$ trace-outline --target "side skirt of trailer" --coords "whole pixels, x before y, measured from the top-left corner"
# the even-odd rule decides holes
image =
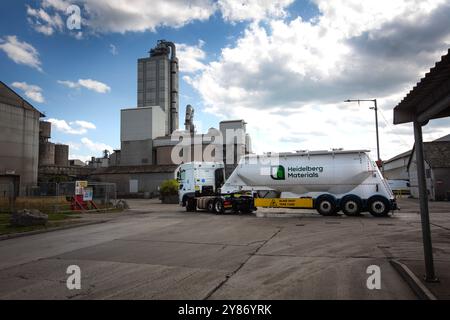
[[[283,208],[297,208],[310,209],[314,208],[313,199],[311,198],[254,198],[254,207],[262,207]]]

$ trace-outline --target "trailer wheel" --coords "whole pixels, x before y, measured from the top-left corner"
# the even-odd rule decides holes
[[[359,216],[362,210],[362,203],[361,199],[357,196],[353,195],[348,195],[344,197],[343,197],[341,201],[341,208],[345,215],[350,216]]]
[[[390,209],[390,203],[388,199],[382,196],[372,196],[372,197],[368,199],[368,209],[371,215],[375,217],[387,217],[389,213]]]
[[[207,204],[207,211],[211,213],[214,213],[215,211],[214,204],[214,200],[209,200]]]
[[[196,210],[196,200],[193,198],[188,198],[186,204],[186,211],[189,212],[195,212]]]
[[[214,203],[214,210],[216,214],[220,214],[224,213],[224,209],[223,200],[221,199],[217,199]]]
[[[316,209],[319,213],[320,214],[324,216],[330,216],[335,214],[336,212],[336,201],[333,196],[327,195],[323,195],[316,199]]]

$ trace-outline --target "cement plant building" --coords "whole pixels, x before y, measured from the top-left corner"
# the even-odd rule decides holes
[[[204,134],[196,133],[193,121],[194,109],[190,106],[186,107],[186,119],[184,131],[179,129],[179,70],[175,43],[159,39],[157,46],[150,50],[148,57],[137,59],[137,107],[122,109],[120,125],[121,149],[113,152],[109,158],[109,166],[97,169],[90,177],[96,180],[116,183],[119,195],[150,195],[157,192],[159,186],[165,179],[173,179],[175,170],[178,164],[173,161],[172,153],[179,141],[172,139],[177,135],[190,138],[191,142],[183,147],[179,154],[183,162],[196,161],[221,161],[232,158],[234,163],[228,165],[227,171],[231,171],[241,155],[251,152],[250,147],[250,138],[246,131],[246,123],[242,120],[222,121],[219,125],[219,129],[211,128]],[[203,159],[201,155],[207,146],[214,144],[213,159]],[[226,136],[227,130],[237,130],[241,136],[232,138]],[[223,141],[215,142],[214,137],[223,134]],[[226,154],[226,150],[233,150],[234,155]],[[201,150],[193,155],[193,150]]]

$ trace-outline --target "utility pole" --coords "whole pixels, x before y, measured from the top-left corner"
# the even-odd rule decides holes
[[[377,99],[349,99],[344,101],[345,102],[358,102],[358,105],[360,102],[364,102],[369,101],[374,103],[374,107],[369,108],[375,111],[375,119],[376,133],[377,153],[377,161],[379,165],[381,165],[380,150],[379,143],[379,139],[378,120],[378,112]]]

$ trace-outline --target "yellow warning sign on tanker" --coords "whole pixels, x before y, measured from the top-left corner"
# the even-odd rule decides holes
[[[292,208],[313,208],[313,203],[312,198],[254,198],[254,206],[259,207]]]

